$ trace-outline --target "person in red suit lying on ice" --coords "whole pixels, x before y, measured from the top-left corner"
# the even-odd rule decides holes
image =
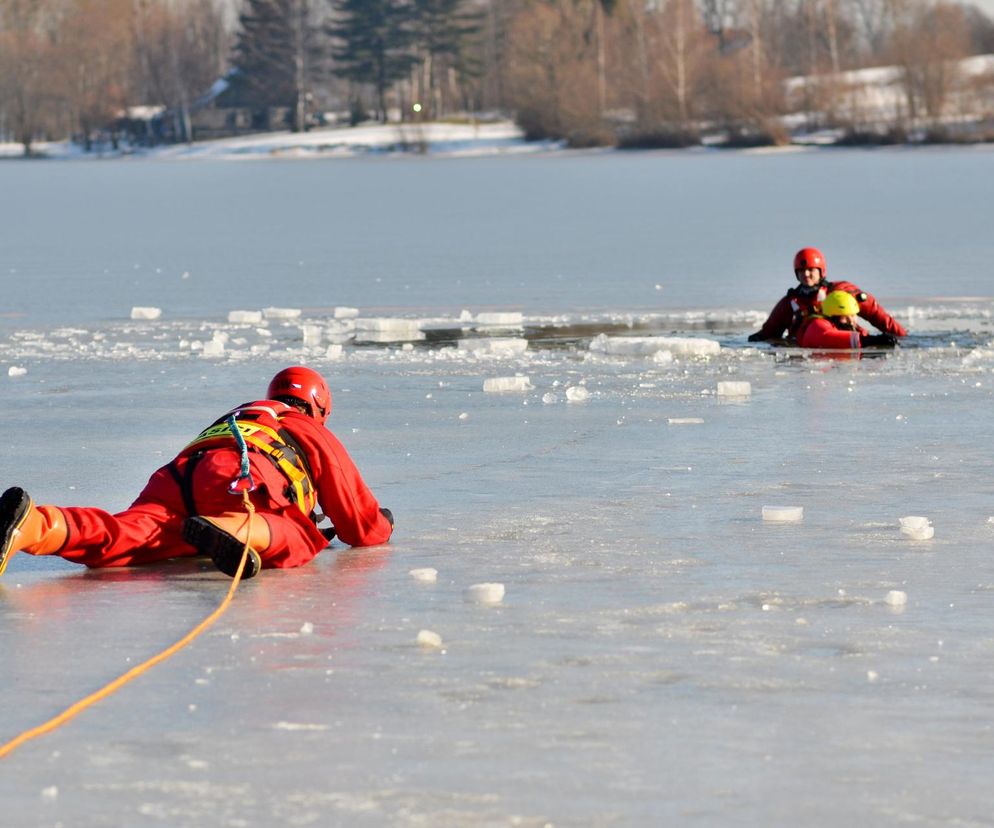
[[[207,554],[221,571],[234,577],[247,544],[248,556],[242,577],[252,577],[265,568],[289,568],[306,564],[325,548],[334,534],[353,547],[387,543],[393,531],[393,514],[379,505],[341,442],[324,426],[332,407],[331,391],[321,374],[309,368],[295,366],[279,371],[270,382],[265,399],[243,403],[216,420],[189,443],[172,461],[155,472],[131,507],[115,515],[98,508],[37,505],[21,487],[8,488],[0,498],[0,575],[16,551],[37,555],[53,555],[94,568],[149,564],[170,558]],[[332,521],[333,529],[318,529],[318,507]],[[236,496],[247,490],[254,513]]]

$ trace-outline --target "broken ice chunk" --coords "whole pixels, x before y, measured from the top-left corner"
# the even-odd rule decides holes
[[[300,309],[270,307],[262,310],[263,316],[267,319],[295,319],[300,317],[302,312]]]
[[[216,334],[210,341],[203,343],[202,350],[202,356],[206,358],[214,358],[223,356],[225,352],[225,344],[226,338],[220,334]]]
[[[762,520],[769,522],[800,522],[803,518],[803,507],[797,506],[762,506]]]
[[[590,395],[588,390],[582,386],[571,386],[566,389],[566,397],[569,403],[577,403],[587,401]]]
[[[437,633],[428,629],[423,629],[419,631],[416,639],[416,643],[423,648],[428,649],[441,649],[443,645],[442,637]]]
[[[610,337],[601,333],[591,341],[589,347],[591,351],[615,355],[649,356],[662,351],[669,351],[671,355],[686,356],[708,356],[720,353],[720,345],[717,341],[701,338],[685,337]]]
[[[521,327],[523,323],[523,315],[519,312],[486,312],[477,314],[476,321],[477,326],[496,327]]]
[[[751,395],[751,385],[749,382],[737,381],[723,381],[717,383],[717,396],[737,396],[742,397]]]
[[[528,347],[528,339],[507,337],[503,338],[493,337],[491,338],[467,339],[459,340],[457,344],[458,350],[476,353],[499,355],[516,355],[525,352]]]
[[[934,528],[927,517],[919,516],[908,516],[899,519],[901,533],[907,538],[913,540],[927,540],[934,537]]]
[[[419,568],[410,570],[409,573],[411,577],[418,581],[429,583],[433,583],[437,581],[437,570],[433,568],[427,567],[425,568]]]
[[[489,378],[484,381],[483,388],[484,392],[491,393],[518,392],[524,392],[533,389],[528,376],[513,376],[511,377],[499,377]]]
[[[158,319],[161,315],[161,309],[156,307],[146,307],[136,306],[131,308],[130,318],[133,320],[153,320]]]
[[[893,607],[904,606],[907,602],[907,595],[904,591],[898,590],[889,590],[884,599],[886,604]]]
[[[229,323],[242,324],[258,324],[262,322],[263,315],[261,311],[255,310],[233,310],[229,311],[227,319]]]
[[[426,335],[421,329],[421,321],[415,319],[395,318],[360,318],[355,321],[356,340],[366,342],[388,343],[392,342],[417,341],[425,339]]]
[[[318,325],[305,324],[301,326],[302,339],[305,346],[315,346],[321,343],[323,333],[323,329]]]
[[[491,605],[500,603],[503,599],[505,592],[504,584],[500,583],[479,583],[469,586],[465,591],[464,596],[466,600],[481,604]]]

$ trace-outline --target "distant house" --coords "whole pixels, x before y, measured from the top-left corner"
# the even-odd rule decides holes
[[[292,123],[293,112],[289,107],[255,107],[247,105],[244,93],[237,81],[238,69],[232,69],[225,77],[217,79],[206,92],[186,107],[144,106],[129,107],[120,114],[115,125],[117,131],[128,134],[133,144],[150,145],[212,139],[253,133],[288,129]]]

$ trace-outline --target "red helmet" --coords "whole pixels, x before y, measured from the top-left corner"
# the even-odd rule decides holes
[[[304,366],[291,366],[280,371],[272,378],[267,391],[267,398],[274,399],[289,397],[307,404],[311,416],[323,424],[327,419],[332,409],[332,396],[326,382],[318,372]]]
[[[800,249],[795,255],[794,260],[794,272],[808,268],[812,269],[816,268],[820,269],[823,278],[826,274],[826,267],[824,255],[817,248],[809,247]]]

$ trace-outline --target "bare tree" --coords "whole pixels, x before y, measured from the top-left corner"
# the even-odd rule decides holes
[[[605,130],[599,103],[595,50],[588,36],[589,13],[569,0],[530,3],[513,21],[510,31],[512,69],[510,73],[512,103],[517,110],[519,122],[530,136],[564,138],[575,146],[610,143],[613,137]]]
[[[904,90],[912,126],[925,119],[935,126],[941,120],[950,92],[959,81],[958,61],[969,54],[970,40],[962,7],[944,2],[923,2],[919,0],[909,0],[901,7],[891,40],[891,47],[895,62],[902,67]]]
[[[53,109],[51,59],[54,52],[52,33],[56,20],[54,4],[48,0],[0,0],[0,110],[9,129],[18,143],[22,144],[26,156],[33,155],[33,144],[40,136],[46,124],[51,122]]]
[[[155,101],[166,106],[175,119],[174,133],[182,140],[192,141],[194,137],[190,118],[191,106],[208,91],[214,81],[223,75],[231,38],[225,25],[222,6],[214,0],[133,0],[132,26],[139,78],[138,88],[144,92],[143,100]]]
[[[95,133],[113,121],[126,102],[130,59],[129,0],[72,0],[65,5],[54,36],[55,52],[52,65],[58,72],[52,91],[57,93],[63,105],[71,115],[80,142],[89,150]]]

